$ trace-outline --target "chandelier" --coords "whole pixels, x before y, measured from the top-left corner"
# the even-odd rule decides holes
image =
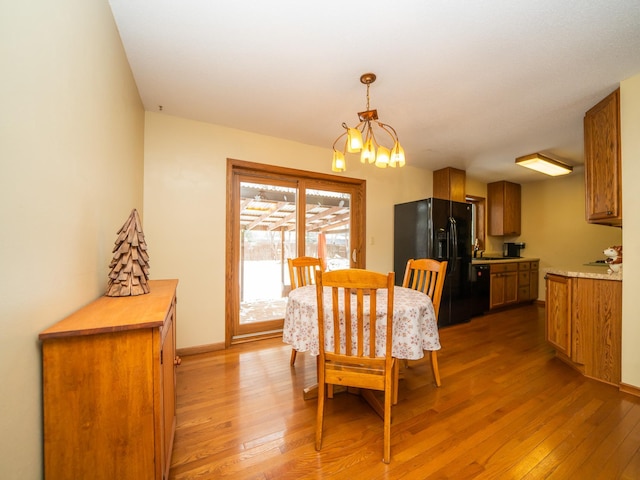
[[[342,123],[342,127],[346,130],[334,141],[333,150],[332,172],[342,172],[346,170],[345,153],[360,153],[360,163],[373,163],[379,168],[394,167],[401,167],[405,165],[405,158],[404,151],[399,142],[395,129],[389,125],[378,121],[377,109],[370,110],[369,87],[376,79],[376,75],[372,73],[365,73],[360,78],[361,83],[365,84],[367,89],[366,96],[367,103],[365,111],[358,113],[360,123],[355,127],[351,128],[346,123]],[[391,149],[378,142],[381,135],[388,142],[387,135],[391,138],[388,145],[392,144]],[[336,143],[346,135],[345,143],[341,151],[336,149]],[[375,136],[378,129],[378,138]]]

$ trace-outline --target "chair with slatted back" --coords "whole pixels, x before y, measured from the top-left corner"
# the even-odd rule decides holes
[[[362,396],[378,403],[377,411],[384,419],[383,462],[390,463],[391,406],[394,401],[394,383],[396,379],[396,362],[392,355],[394,273],[385,274],[358,269],[346,269],[317,274],[316,286],[318,311],[319,352],[318,363],[318,404],[316,434],[316,451],[321,449],[326,391],[337,385],[362,389]],[[376,338],[384,332],[385,336],[384,352],[376,351]],[[380,406],[372,391],[384,391],[384,404]],[[333,339],[331,347],[325,345],[325,327],[330,332]],[[323,288],[329,287],[332,299],[325,304]],[[382,316],[368,314],[370,312],[385,312]]]
[[[316,277],[315,276],[316,270],[325,271],[324,259],[319,258],[304,256],[303,257],[291,258],[287,259],[288,261],[289,273],[292,290],[303,286],[315,284]],[[294,366],[297,355],[297,351],[292,349],[290,361],[290,365]]]
[[[440,262],[433,259],[423,258],[425,259],[409,259],[407,263],[402,286],[423,292],[431,298],[435,314],[437,321],[446,273],[447,265],[447,261]],[[437,355],[437,351],[433,350],[431,353],[431,365],[436,385],[440,387],[441,381],[438,366]]]

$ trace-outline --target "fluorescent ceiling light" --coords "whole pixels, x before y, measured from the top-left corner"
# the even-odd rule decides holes
[[[552,176],[557,176],[572,173],[573,167],[535,152],[534,154],[524,156],[516,159],[515,163],[533,170]]]

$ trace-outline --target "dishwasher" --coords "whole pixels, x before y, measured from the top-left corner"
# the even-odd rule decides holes
[[[479,316],[489,311],[490,299],[490,265],[486,264],[477,264],[471,266],[471,280],[472,302],[472,317]]]

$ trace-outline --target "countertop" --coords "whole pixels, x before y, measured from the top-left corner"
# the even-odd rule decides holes
[[[489,260],[480,257],[472,259],[472,265],[483,264],[509,263],[518,262],[522,262],[539,261],[539,258],[526,257],[510,258],[506,258]]]
[[[607,274],[608,266],[605,264],[596,266],[592,264],[587,265],[576,265],[565,267],[561,267],[545,268],[541,270],[546,274],[552,274],[569,277],[574,277],[607,280],[618,281],[622,281],[622,272]]]
[[[608,264],[587,263],[589,264],[574,265],[542,268],[541,270],[544,277],[545,274],[552,274],[569,277],[575,277],[597,279],[617,281],[622,281],[622,272],[608,274]],[[476,258],[472,259],[472,265],[485,264],[495,264],[534,261],[539,261],[540,258],[524,257],[518,258],[507,258],[495,260],[488,260],[481,258]]]

